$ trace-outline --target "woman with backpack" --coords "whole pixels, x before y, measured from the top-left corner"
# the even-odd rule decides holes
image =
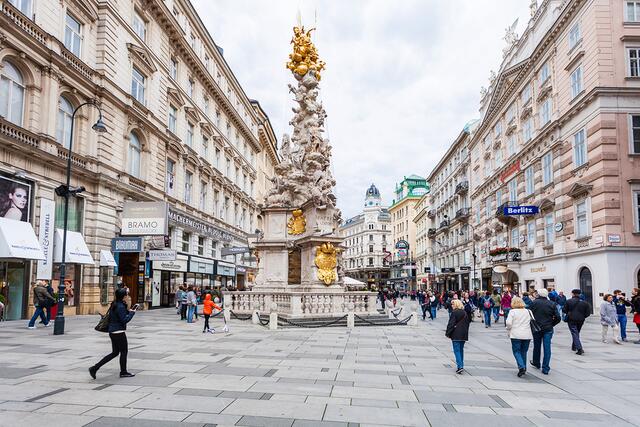
[[[512,351],[518,367],[518,377],[522,377],[526,372],[526,365],[528,349],[531,341],[533,338],[531,327],[531,321],[535,321],[533,314],[526,308],[523,299],[517,297],[513,297],[511,303],[511,310],[509,310],[506,320],[506,326],[512,346]]]
[[[464,345],[467,340],[468,342],[468,333],[470,320],[464,308],[464,304],[458,299],[453,299],[451,302],[452,312],[446,329],[445,336],[451,339],[457,367],[456,373],[461,375],[464,371]]]
[[[495,304],[495,302],[491,295],[489,291],[486,291],[485,296],[480,299],[484,318],[485,328],[491,327],[491,322],[492,314]]]
[[[137,304],[130,310],[124,301],[124,299],[128,292],[128,288],[120,288],[115,291],[115,299],[111,304],[108,322],[108,331],[112,346],[112,352],[106,356],[95,365],[89,368],[89,372],[92,378],[96,380],[96,373],[102,366],[119,355],[120,355],[120,378],[136,376],[127,371],[127,364],[128,344],[126,334],[126,325],[133,317],[137,308]]]

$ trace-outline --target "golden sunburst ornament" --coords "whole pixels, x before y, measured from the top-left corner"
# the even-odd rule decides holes
[[[292,217],[288,219],[287,226],[288,234],[293,235],[298,235],[303,234],[306,230],[306,220],[301,209],[297,209],[292,212]]]
[[[337,249],[330,243],[324,243],[317,248],[314,262],[318,269],[317,276],[319,280],[323,281],[325,285],[329,285],[337,279],[337,275],[335,269],[337,265]]]

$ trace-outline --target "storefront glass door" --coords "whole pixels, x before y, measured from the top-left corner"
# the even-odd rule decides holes
[[[17,263],[11,262],[0,262],[0,293],[3,297],[5,306],[3,316],[5,320],[17,320],[22,318],[28,295],[28,289],[25,278],[25,264],[21,262]]]

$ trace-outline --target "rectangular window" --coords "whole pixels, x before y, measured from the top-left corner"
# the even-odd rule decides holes
[[[550,213],[545,215],[544,220],[545,242],[546,245],[552,245],[554,242],[555,233],[554,228],[554,213]]]
[[[548,79],[550,75],[549,69],[549,65],[550,64],[547,63],[543,64],[539,72],[539,84],[542,86]]]
[[[370,257],[368,259],[368,264],[369,266],[373,266],[374,264],[374,258]]]
[[[523,105],[527,104],[527,103],[531,98],[531,84],[527,84],[524,88],[521,95],[521,101]]]
[[[516,106],[514,102],[508,109],[506,113],[506,119],[507,123],[511,123],[512,121],[515,117],[516,111]]]
[[[628,72],[630,77],[640,77],[640,48],[627,48],[628,56]]]
[[[549,185],[553,180],[553,153],[550,151],[544,155],[542,159],[543,173],[543,185]]]
[[[220,169],[220,155],[221,153],[219,149],[217,147],[215,150],[215,166],[219,171]]]
[[[145,100],[145,78],[143,74],[134,66],[132,69],[132,78],[131,95],[140,103],[144,104]]]
[[[584,200],[576,204],[576,226],[575,228],[576,238],[580,238],[585,237],[589,235],[589,230],[587,210],[587,202],[588,201]]]
[[[173,195],[174,191],[175,177],[175,169],[176,165],[174,161],[168,159],[167,161],[166,170],[167,168],[166,175],[166,191],[169,195]]]
[[[489,149],[491,147],[492,143],[492,138],[490,136],[486,136],[483,142],[484,142],[484,147],[485,149]]]
[[[640,232],[640,190],[633,192],[634,211],[635,213],[635,232]]]
[[[187,131],[187,135],[186,142],[189,147],[193,147],[194,127],[194,126],[192,123],[188,122]]]
[[[626,1],[626,22],[640,22],[640,1]]]
[[[373,235],[369,235],[369,240],[370,242],[374,241],[374,237]],[[371,227],[374,227],[372,226],[374,225],[370,224]]]
[[[580,23],[577,23],[570,29],[569,34],[569,50],[573,49],[581,40],[581,34]]]
[[[135,33],[144,41],[145,41],[146,26],[146,23],[142,18],[137,12],[134,12],[133,23],[133,28]]]
[[[552,103],[551,98],[547,98],[543,103],[540,110],[540,127],[544,126],[546,124],[551,121],[551,113]]]
[[[503,157],[502,148],[498,148],[495,154],[496,167],[497,169],[503,166]]]
[[[194,81],[190,79],[188,82],[188,94],[190,98],[193,98],[194,90],[195,86],[195,82]]]
[[[530,195],[534,193],[534,169],[532,165],[525,170],[525,178],[526,196]]]
[[[374,251],[374,245],[369,245],[369,253],[373,253]]]
[[[178,76],[178,63],[176,59],[172,57],[171,62],[171,67],[170,65],[171,70],[170,70],[172,78],[175,80],[177,80]]]
[[[500,121],[499,121],[495,124],[494,129],[494,133],[496,137],[497,137],[501,136],[502,132],[502,125]]]
[[[523,139],[526,143],[532,139],[532,119],[530,116],[523,124]]]
[[[632,115],[631,118],[631,137],[630,152],[633,154],[640,154],[640,115]]]
[[[518,247],[519,245],[519,229],[518,227],[514,227],[511,231],[511,239],[510,246],[513,247]]]
[[[488,197],[485,202],[486,212],[487,219],[492,217],[493,214],[492,209],[492,198],[490,197]]]
[[[213,207],[213,214],[215,217],[219,217],[221,216],[221,212],[219,212],[219,200],[220,194],[218,190],[214,190]]]
[[[184,202],[190,205],[191,201],[192,185],[193,175],[191,172],[187,171],[185,172],[184,193]]]
[[[515,134],[511,134],[508,139],[507,142],[507,153],[509,157],[515,154],[516,150],[516,136]]]
[[[572,72],[571,77],[571,88],[572,98],[574,98],[580,94],[583,90],[582,77],[582,65],[580,65]]]
[[[478,207],[478,209],[476,209],[476,224],[479,224],[481,220],[481,207]]]
[[[198,236],[198,246],[197,251],[198,255],[204,255],[205,243],[205,238],[201,236]]]
[[[209,143],[208,138],[204,137],[203,136],[202,143],[202,155],[207,161],[208,159],[208,149]]]
[[[177,129],[177,109],[172,105],[170,105],[169,110],[169,117],[168,124],[169,130],[175,134]]]
[[[190,250],[191,233],[183,231],[182,234],[182,251],[188,253]]]
[[[515,178],[508,182],[509,201],[512,202],[516,202],[518,201],[517,188],[517,181]]]
[[[211,252],[211,256],[212,258],[216,258],[217,256],[217,243],[219,242],[213,241],[212,240]]]
[[[527,247],[532,250],[535,246],[536,232],[535,224],[535,220],[533,220],[527,223]]]
[[[585,130],[583,129],[574,135],[573,149],[574,157],[574,163],[576,167],[578,167],[586,163],[587,159],[587,155],[585,135]]]
[[[78,57],[80,57],[82,36],[81,35],[81,25],[79,21],[69,14],[67,12],[65,23],[65,29],[64,44],[67,49],[71,52]]]
[[[201,211],[205,211],[207,198],[207,183],[203,181],[201,181],[200,192],[200,203],[199,207]]]
[[[32,18],[31,10],[32,0],[9,0],[9,4],[10,3],[19,10],[30,19]]]
[[[499,207],[502,205],[502,190],[497,190],[496,193],[496,206]]]

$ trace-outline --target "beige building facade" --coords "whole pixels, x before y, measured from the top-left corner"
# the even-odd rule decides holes
[[[471,136],[470,193],[472,210],[471,221],[480,237],[479,259],[483,287],[515,288],[523,291],[544,286],[569,292],[573,288],[581,288],[591,303],[597,306],[601,295],[614,289],[629,291],[640,283],[640,84],[640,11],[638,2],[613,0],[545,0],[532,9],[532,17],[520,38],[508,33],[503,63],[488,89],[482,92],[481,121]],[[534,206],[540,212],[511,215],[517,206]]]
[[[42,205],[55,205],[55,229],[61,228],[62,199],[52,191],[64,182],[68,155],[72,155],[72,186],[84,186],[86,190],[71,200],[69,230],[81,233],[96,264],[71,264],[66,272],[72,292],[67,295],[67,314],[94,313],[108,302],[116,274],[132,290],[132,300],[152,306],[171,306],[176,286],[184,282],[203,287],[243,287],[257,265],[238,256],[222,258],[220,251],[224,246],[247,246],[247,234],[258,228],[258,201],[267,190],[277,157],[276,140],[265,112],[246,95],[189,0],[155,0],[118,2],[65,0],[52,2],[1,0],[0,37],[0,172],[7,185],[29,188],[29,209],[21,219],[32,224],[37,235],[43,224]],[[166,201],[169,206],[169,235],[164,239],[144,238],[136,253],[114,253],[117,269],[100,267],[100,250],[111,250],[112,240],[120,234],[123,202],[128,201]],[[36,261],[10,260],[0,266],[1,291],[12,319],[25,317],[29,309],[30,283],[39,274]],[[177,259],[166,265],[145,260],[146,249],[166,246],[178,252]],[[75,108],[88,101],[100,106],[107,132],[98,134],[91,130],[98,117],[98,109],[88,104],[77,112],[71,141],[71,118]],[[55,288],[57,267],[54,257],[51,276]]]

